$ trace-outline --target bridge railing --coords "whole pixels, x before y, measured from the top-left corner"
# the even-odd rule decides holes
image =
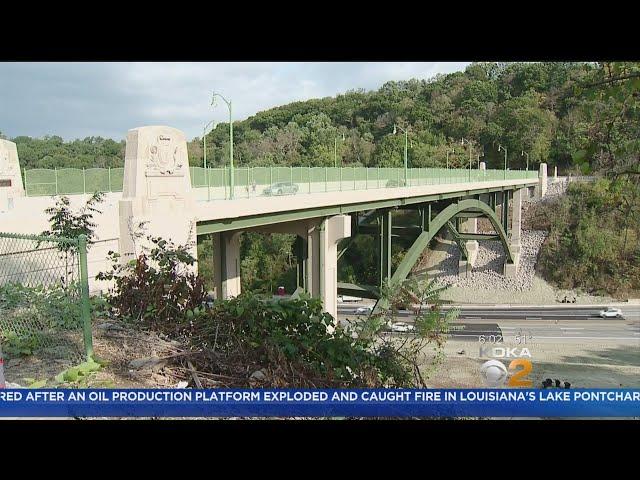
[[[406,176],[403,168],[370,167],[279,167],[242,167],[234,169],[234,197],[243,197],[284,194],[358,190],[444,184],[517,179],[536,179],[537,171],[457,169],[435,168],[409,168]],[[107,192],[122,192],[123,186],[124,168],[108,168],[76,169],[72,168],[27,170],[23,171],[26,196],[38,196],[90,194],[96,191]],[[190,170],[192,186],[196,190],[198,199],[228,199],[231,195],[231,176],[229,168],[207,168],[191,166]]]
[[[234,198],[249,198],[257,196],[285,195],[297,193],[312,193],[390,188],[488,181],[524,179],[538,179],[538,171],[500,170],[481,170],[434,168],[409,168],[406,176],[403,168],[354,167],[244,167],[234,169]],[[196,191],[196,197],[200,200],[216,200],[229,199],[231,193],[230,168],[210,168],[206,173],[203,167],[191,167],[192,184]]]

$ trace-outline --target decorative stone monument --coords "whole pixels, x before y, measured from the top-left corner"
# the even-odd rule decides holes
[[[25,195],[17,151],[16,144],[7,140],[0,139],[0,211],[6,211],[12,208],[14,198],[21,197]]]
[[[194,201],[191,191],[191,184],[186,142],[183,132],[167,126],[150,126],[133,129],[128,132],[126,143],[125,164],[122,199],[119,203],[119,252],[123,262],[129,261],[142,253],[144,249],[152,246],[147,237],[160,237],[179,245],[187,245],[191,254],[197,258],[196,243],[196,219],[194,213]]]

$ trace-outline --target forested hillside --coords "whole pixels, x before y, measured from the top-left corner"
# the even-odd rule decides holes
[[[638,69],[637,64],[547,63],[479,63],[470,65],[465,71],[431,78],[388,82],[376,91],[353,90],[334,97],[297,102],[261,112],[234,125],[236,165],[333,165],[337,138],[337,160],[344,165],[397,166],[402,165],[404,138],[401,130],[393,134],[394,123],[409,132],[409,163],[414,166],[445,165],[448,151],[451,165],[466,165],[470,154],[461,143],[462,137],[473,142],[473,159],[482,151],[490,168],[503,168],[503,155],[497,151],[499,143],[507,147],[509,168],[524,168],[526,158],[521,152],[526,151],[534,168],[541,160],[563,168],[571,166],[577,152],[584,152],[584,167],[608,165],[599,148],[591,148],[593,141],[604,141],[613,135],[606,121],[616,100],[584,95],[585,88],[607,75],[607,68]],[[93,137],[67,142],[56,136],[35,139],[22,136],[11,139],[17,143],[22,166],[28,168],[111,166],[122,166],[124,153],[124,141]],[[211,165],[227,164],[229,144],[228,124],[220,123],[208,136],[207,155]],[[203,160],[202,139],[196,138],[189,142],[190,164],[201,165]]]

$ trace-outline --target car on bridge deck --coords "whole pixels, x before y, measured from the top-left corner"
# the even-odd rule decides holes
[[[279,182],[271,185],[263,190],[263,194],[269,196],[274,195],[296,194],[299,189],[298,185],[290,182]]]
[[[402,187],[406,186],[404,179],[397,180],[391,179],[386,184],[386,188]]]
[[[599,312],[599,316],[602,318],[622,318],[623,316],[622,311],[618,308],[612,307],[608,307],[608,308]]]

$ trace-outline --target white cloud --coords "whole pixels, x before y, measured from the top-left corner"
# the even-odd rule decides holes
[[[447,73],[464,69],[468,63],[369,62],[365,63],[329,62],[268,63],[252,62],[229,62],[225,63],[0,63],[0,130],[8,136],[56,134],[68,139],[97,135],[121,139],[131,127],[154,124],[166,124],[184,130],[188,137],[199,136],[203,124],[211,120],[226,121],[228,117],[226,106],[220,101],[215,109],[211,107],[211,94],[214,89],[233,101],[234,119],[243,119],[265,109],[299,100],[337,95],[351,89],[377,89],[388,80],[406,80],[412,78],[429,78],[438,73]]]

